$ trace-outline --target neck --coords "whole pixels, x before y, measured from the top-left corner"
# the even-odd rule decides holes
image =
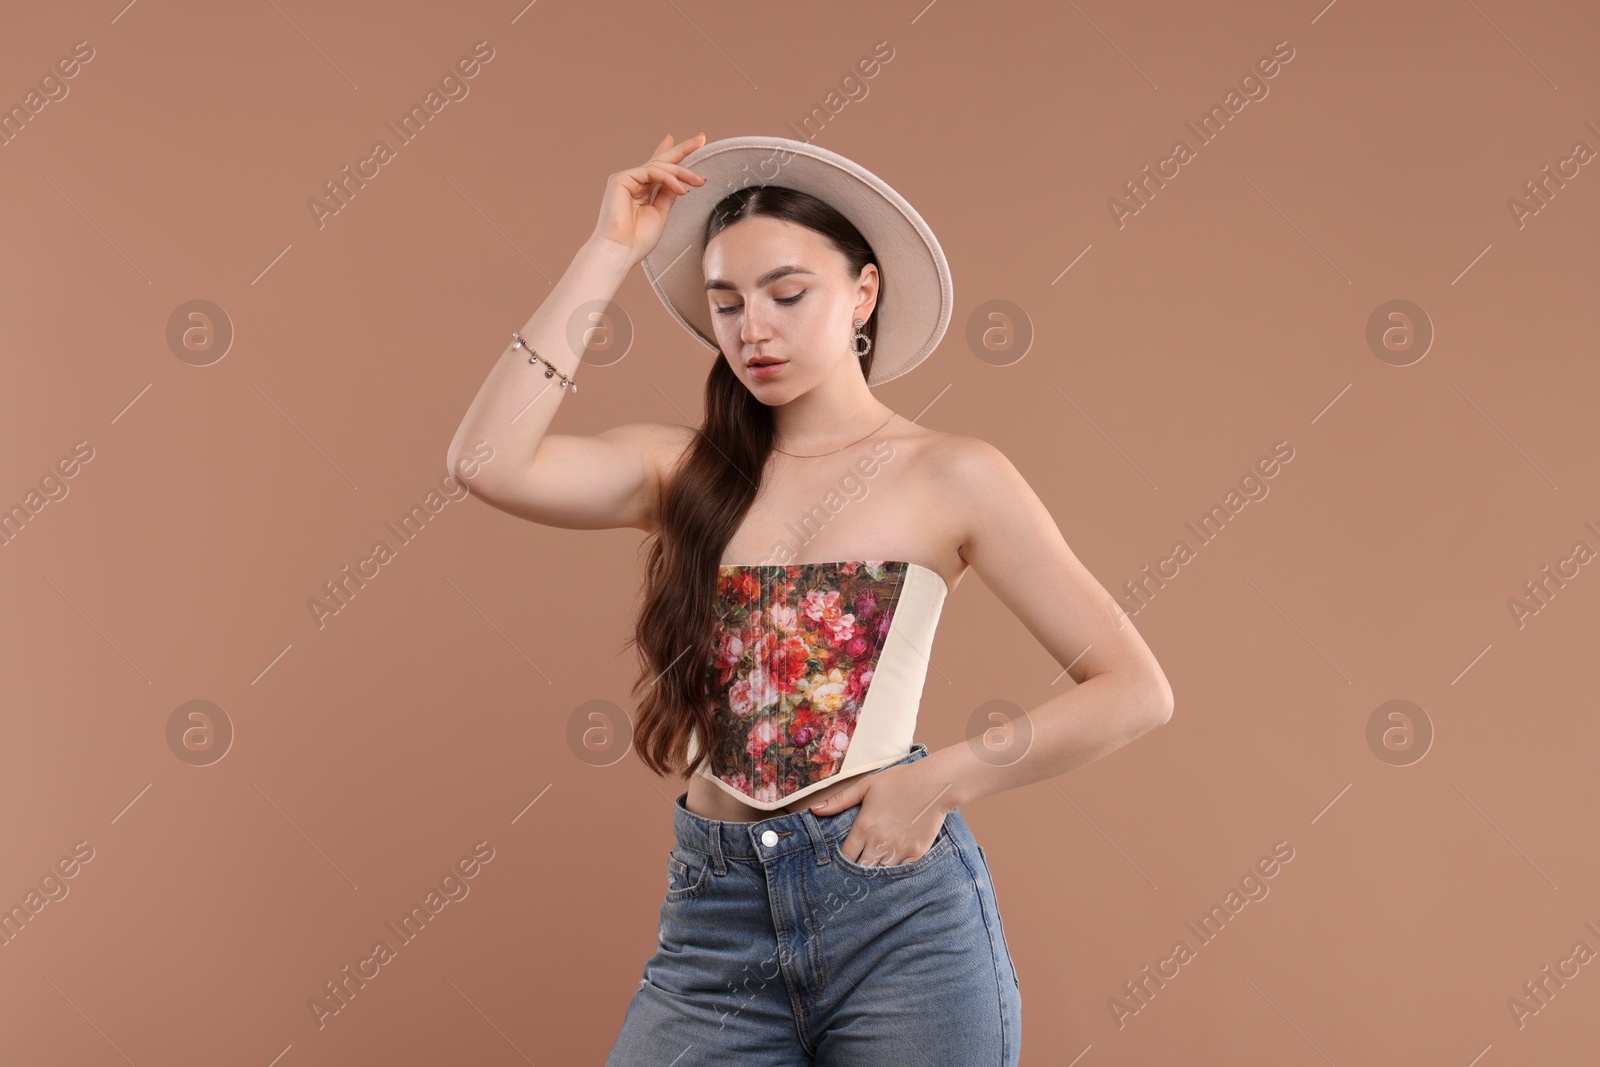
[[[893,409],[879,401],[867,386],[858,365],[841,362],[840,371],[805,393],[782,405],[773,408],[777,447],[785,452],[805,455],[824,452],[844,446],[858,438],[871,433],[893,415]]]

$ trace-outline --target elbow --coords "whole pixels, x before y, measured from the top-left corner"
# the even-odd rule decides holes
[[[459,429],[446,448],[446,464],[447,472],[453,477],[458,477],[457,472],[465,451],[462,433]]]
[[[453,445],[447,452],[446,461],[447,477],[452,481],[465,484],[469,481],[469,477],[465,474],[463,467],[463,457]]]
[[[483,454],[482,444],[470,448],[464,447],[458,442],[453,442],[447,450],[446,463],[448,476],[468,489],[473,495],[484,496],[487,488],[487,480],[484,476],[488,467],[487,459],[493,457],[493,449],[489,450],[487,458]]]
[[[1174,698],[1171,686],[1163,672],[1157,669],[1146,686],[1146,701],[1150,711],[1152,726],[1160,726],[1170,721],[1174,705]]]

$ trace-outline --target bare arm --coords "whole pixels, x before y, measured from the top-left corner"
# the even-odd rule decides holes
[[[644,521],[645,495],[653,485],[652,443],[661,437],[661,430],[631,423],[591,437],[547,433],[568,389],[509,341],[469,408],[450,445],[446,458],[452,472],[465,476],[474,495],[496,507],[543,525],[589,529],[639,525]],[[628,247],[593,237],[581,247],[545,301],[518,332],[538,354],[577,382],[581,353],[573,352],[566,335],[570,318],[585,304],[612,299],[630,267]]]
[[[1009,724],[1016,750],[978,756],[968,744],[952,745],[931,755],[942,765],[952,807],[987,795],[1052,778],[1112,752],[1170,718],[1174,704],[1173,691],[1155,657],[1126,614],[1071,550],[1044,504],[1003,453],[981,440],[965,438],[953,442],[949,467],[953,499],[963,500],[967,535],[959,551],[986,584],[1079,684],[1029,710],[1025,720]]]
[[[686,426],[625,424],[591,437],[547,433],[567,392],[544,364],[530,362],[527,352],[508,342],[458,428],[446,455],[451,473],[466,480],[474,495],[498,508],[541,524],[578,529],[651,527],[660,471],[695,432]],[[656,244],[672,201],[705,179],[676,163],[704,141],[703,134],[673,147],[669,136],[645,165],[609,175],[599,223],[550,293],[518,333],[539,356],[576,382],[582,352],[568,339],[571,321],[584,307],[611,301],[626,275]]]

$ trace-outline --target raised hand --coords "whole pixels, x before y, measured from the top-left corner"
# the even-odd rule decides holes
[[[703,185],[707,179],[680,164],[681,160],[705,143],[704,132],[674,146],[670,133],[666,136],[649,159],[639,166],[619,171],[608,176],[600,214],[593,237],[617,243],[629,249],[629,266],[637,264],[654,248],[662,233],[667,215],[676,198],[688,192],[691,186]]]

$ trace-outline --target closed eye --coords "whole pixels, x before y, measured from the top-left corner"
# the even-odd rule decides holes
[[[805,294],[807,290],[803,290],[791,297],[783,298],[777,298],[776,302],[789,306],[796,304]],[[715,308],[715,314],[730,314],[740,309],[741,305],[728,305],[726,306],[719,306]]]

